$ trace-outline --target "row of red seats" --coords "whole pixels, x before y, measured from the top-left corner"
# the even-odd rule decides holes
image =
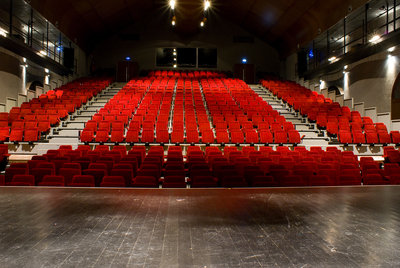
[[[245,83],[238,80],[219,80],[211,79],[199,81],[189,81],[182,79],[159,79],[151,82],[139,80],[133,81],[123,89],[97,114],[86,125],[80,136],[82,142],[110,142],[119,143],[124,142],[133,143],[138,142],[151,143],[155,142],[161,143],[225,143],[300,143],[300,136],[292,124],[276,112],[271,117],[272,108],[252,91]],[[123,109],[128,115],[127,102],[121,102],[121,96],[126,96],[128,100],[134,98],[137,108],[133,117],[127,116],[122,120],[126,126],[130,119],[128,132],[123,131],[122,123],[114,120],[118,119],[119,114]],[[243,102],[243,109],[240,108],[225,87],[234,92],[237,99],[243,98],[249,103],[257,108],[251,108]],[[203,87],[204,98],[209,109],[205,107],[200,86]],[[173,104],[173,91],[176,83],[176,91]],[[170,131],[169,124],[172,120],[172,131]],[[119,126],[114,128],[114,121]],[[254,121],[248,120],[254,116]]]
[[[6,171],[5,185],[44,185],[52,186],[54,176],[63,177],[63,185],[72,186],[158,187],[160,183],[164,187],[186,187],[187,183],[194,187],[208,187],[287,186],[348,185],[373,184],[400,184],[400,168],[398,163],[386,163],[382,169],[382,163],[374,161],[373,157],[362,157],[359,161],[352,151],[341,151],[334,147],[328,147],[326,152],[319,147],[311,147],[309,151],[302,147],[295,147],[293,151],[286,147],[277,147],[276,152],[271,147],[263,146],[258,150],[254,147],[244,147],[240,150],[234,146],[221,148],[215,147],[206,147],[204,151],[199,146],[189,146],[185,155],[180,146],[170,146],[166,155],[163,146],[152,146],[149,150],[144,146],[134,146],[128,153],[125,146],[116,146],[110,151],[108,146],[102,145],[97,146],[93,151],[86,145],[80,145],[76,151],[69,146],[63,146],[58,150],[49,150],[45,156],[36,156],[27,163],[12,164]],[[78,183],[80,178],[88,179],[94,183],[87,185]],[[30,180],[34,184],[21,181],[21,175]],[[47,181],[44,176],[50,176]]]
[[[221,72],[211,71],[176,71],[168,70],[170,71],[164,70],[157,70],[155,71],[150,71],[148,74],[149,77],[163,77],[161,78],[170,77],[174,77],[188,79],[192,79],[211,78],[223,78],[227,75]]]
[[[386,126],[382,123],[374,123],[370,117],[361,117],[358,111],[352,111],[347,107],[341,107],[339,103],[334,102],[330,99],[299,85],[292,82],[276,81],[265,81],[261,83],[277,96],[282,99],[303,115],[307,116],[311,121],[315,121],[319,127],[327,130],[328,134],[338,137],[340,142],[346,144],[352,143],[361,144],[379,144],[400,143],[400,133],[396,131],[389,133]]]
[[[13,142],[27,141],[32,142],[38,141],[42,135],[48,133],[51,127],[57,124],[70,113],[72,113],[89,99],[100,92],[110,83],[111,79],[81,79],[77,81],[70,83],[55,90],[51,90],[46,93],[28,102],[24,102],[20,107],[13,107],[9,113],[0,113],[0,142],[8,141]]]

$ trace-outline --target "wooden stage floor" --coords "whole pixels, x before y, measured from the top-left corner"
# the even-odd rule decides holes
[[[359,187],[250,189],[94,189],[1,187],[0,192],[0,267],[230,267],[400,267],[400,186],[385,186]]]

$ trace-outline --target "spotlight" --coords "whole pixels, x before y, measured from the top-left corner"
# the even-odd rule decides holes
[[[208,0],[204,0],[204,10],[207,11],[211,6],[211,2]]]
[[[170,0],[169,3],[170,8],[173,10],[175,9],[176,1],[174,0]]]
[[[380,42],[381,37],[379,35],[375,35],[368,41],[375,44],[379,42]]]

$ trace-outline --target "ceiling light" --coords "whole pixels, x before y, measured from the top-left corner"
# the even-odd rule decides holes
[[[170,8],[173,10],[175,9],[176,1],[174,0],[170,0],[169,3]]]
[[[395,47],[392,47],[387,50],[387,51],[391,53],[392,52],[395,50]]]
[[[381,38],[379,35],[374,35],[369,41],[369,42],[374,43],[374,44],[379,42]]]
[[[209,9],[211,6],[211,2],[209,0],[205,0],[204,3],[204,9],[205,11]]]

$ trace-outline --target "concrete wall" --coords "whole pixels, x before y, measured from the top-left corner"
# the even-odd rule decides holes
[[[6,103],[6,98],[10,98],[17,99],[19,93],[26,94],[25,86],[25,79],[24,68],[20,66],[22,62],[22,57],[0,47],[0,103]]]
[[[140,69],[145,70],[157,68],[155,62],[156,48],[163,47],[202,47],[217,48],[218,52],[218,70],[233,71],[233,67],[235,63],[240,63],[242,57],[247,57],[249,63],[256,64],[256,72],[269,72],[279,75],[280,69],[280,63],[277,51],[266,43],[254,37],[254,43],[233,43],[233,36],[252,36],[251,34],[236,26],[232,23],[216,18],[209,18],[206,27],[193,36],[188,37],[184,37],[176,33],[170,24],[170,21],[166,18],[158,16],[150,16],[151,20],[146,19],[146,22],[139,22],[120,32],[115,34],[97,46],[93,52],[94,63],[97,68],[110,68],[115,67],[117,62],[125,59],[126,56],[130,56],[132,60],[139,63]],[[127,41],[120,39],[120,34],[138,34],[141,38],[137,41]]]

